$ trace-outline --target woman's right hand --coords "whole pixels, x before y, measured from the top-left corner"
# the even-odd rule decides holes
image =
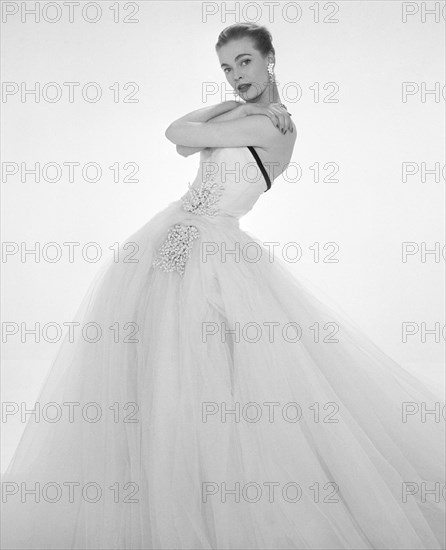
[[[243,105],[246,116],[257,114],[268,116],[274,125],[284,134],[289,130],[293,133],[293,123],[291,119],[291,116],[286,109],[276,102],[268,105],[260,105],[248,102]]]

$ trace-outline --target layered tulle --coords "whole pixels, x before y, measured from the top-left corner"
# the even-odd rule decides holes
[[[350,322],[331,311],[297,281],[280,260],[269,261],[269,252],[253,237],[240,229],[237,218],[230,216],[205,217],[186,212],[176,200],[127,240],[138,244],[137,261],[115,263],[111,259],[96,278],[74,320],[81,323],[94,322],[103,328],[99,341],[64,341],[37,402],[42,406],[54,402],[63,410],[58,421],[30,420],[3,481],[3,548],[200,549],[268,548],[393,549],[444,548],[445,421],[410,414],[406,419],[401,411],[415,412],[422,403],[431,408],[440,400],[371,343]],[[169,229],[177,223],[196,226],[200,236],[193,243],[183,276],[152,265]],[[258,256],[230,253],[249,249]],[[48,408],[48,417],[59,410]]]

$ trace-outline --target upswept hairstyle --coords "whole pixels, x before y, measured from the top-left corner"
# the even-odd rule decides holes
[[[243,38],[249,38],[253,41],[255,49],[256,49],[265,57],[269,52],[276,53],[272,44],[272,36],[266,27],[258,25],[254,23],[236,23],[227,27],[219,34],[215,49],[218,50],[218,49],[232,40]]]

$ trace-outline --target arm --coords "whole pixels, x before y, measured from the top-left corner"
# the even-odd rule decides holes
[[[244,104],[233,100],[229,100],[215,105],[202,108],[191,112],[184,116],[178,119],[173,123],[177,123],[181,121],[186,122],[206,122],[215,117],[219,116],[223,114],[231,111],[237,107]]]
[[[245,104],[240,102],[233,101],[225,103],[232,104],[232,108],[209,119],[213,121],[222,121],[233,120],[247,115],[246,111],[242,108]],[[194,147],[178,144],[177,143],[176,149],[179,154],[185,157],[189,156],[206,148],[204,147]],[[176,122],[183,121],[187,121],[193,118],[203,118],[208,115],[204,112],[204,108],[191,113],[177,120]],[[200,119],[195,121],[200,122]]]
[[[225,121],[193,122],[178,120],[171,124],[167,129],[165,134],[167,138],[175,144],[179,144],[191,147],[233,147],[246,146],[250,145],[263,147],[268,146],[271,142],[280,138],[274,126],[268,118],[262,115],[252,115]]]
[[[250,145],[267,146],[272,140],[277,139],[274,128],[278,129],[283,135],[289,130],[294,132],[294,125],[291,120],[291,116],[283,106],[277,104],[261,105],[256,105],[245,103],[206,122],[192,120],[188,118],[201,118],[188,115],[172,123],[167,129],[165,134],[168,139],[176,144],[192,148],[221,147],[233,147]],[[200,110],[190,114],[197,114]]]
[[[176,144],[176,151],[182,156],[187,157],[192,155],[205,149],[204,147],[193,147]]]

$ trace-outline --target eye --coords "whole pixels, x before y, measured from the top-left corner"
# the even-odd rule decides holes
[[[251,60],[247,58],[248,59],[244,59],[241,63],[242,64],[247,63],[247,64],[251,62]]]
[[[230,70],[232,69],[228,68],[224,68],[223,71],[225,73]]]

